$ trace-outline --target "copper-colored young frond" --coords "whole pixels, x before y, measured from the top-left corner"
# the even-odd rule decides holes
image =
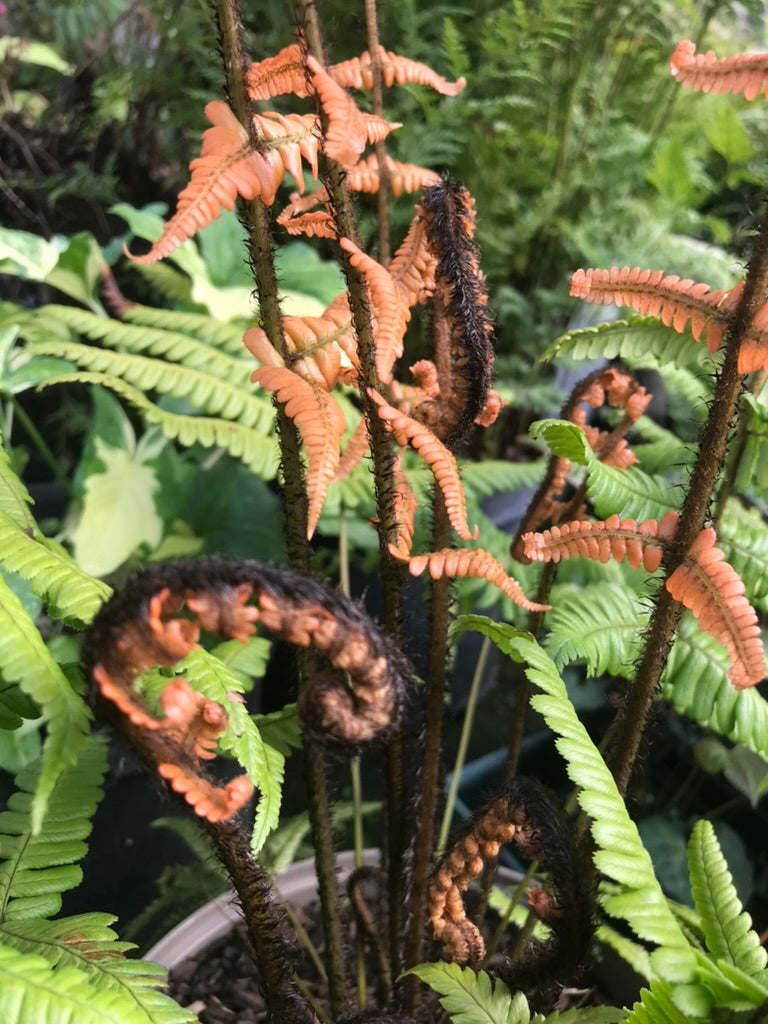
[[[638,525],[634,519],[621,520],[617,514],[604,521],[596,522],[577,520],[553,527],[540,533],[526,533],[523,538],[525,555],[533,561],[555,562],[572,557],[586,557],[604,563],[612,558],[619,561],[625,558],[634,569],[642,564],[647,571],[654,572],[660,565],[664,549],[664,541],[674,536],[678,519],[677,513],[669,512],[661,522],[646,520]]]
[[[317,119],[314,115],[282,114],[275,112],[268,112],[261,115],[253,115],[253,122],[261,139],[265,155],[276,162],[281,173],[279,181],[282,181],[282,169],[287,170],[295,180],[300,194],[304,189],[304,179],[301,160],[305,160],[309,167],[313,180],[317,180],[320,143],[320,133]],[[262,195],[264,202],[271,203],[274,198],[274,193],[271,197]]]
[[[475,226],[474,200],[464,187],[451,179],[444,179],[426,190],[421,201],[426,230],[427,245],[436,260],[435,287],[441,299],[435,310],[435,319],[444,318],[448,336],[444,338],[440,323],[435,324],[435,360],[440,384],[440,397],[435,408],[425,420],[451,450],[466,439],[476,419],[484,409],[492,382],[494,353],[491,338],[492,333],[484,278],[479,269],[477,251],[472,240]]]
[[[254,101],[265,100],[275,96],[291,93],[299,97],[305,97],[309,95],[307,87],[305,67],[300,46],[295,43],[284,48],[277,54],[259,62],[251,64],[246,73],[246,85],[250,99]]]
[[[270,366],[257,369],[251,379],[276,394],[277,401],[285,404],[285,414],[296,423],[301,434],[308,460],[307,487],[309,502],[307,535],[310,539],[314,533],[330,483],[334,476],[339,460],[340,441],[346,428],[346,421],[339,407],[327,391],[287,368]]]
[[[196,757],[205,760],[213,758],[218,738],[228,725],[229,717],[225,709],[215,702],[207,699],[200,693],[192,689],[184,678],[170,680],[162,693],[161,700],[164,716],[161,725],[177,742]]]
[[[726,646],[731,659],[729,677],[733,686],[740,690],[760,682],[765,676],[763,650],[756,613],[744,595],[744,584],[733,568],[725,561],[723,552],[715,546],[716,536],[713,528],[705,528],[698,536],[686,555],[685,561],[668,579],[667,588],[673,597],[690,609],[699,622],[699,626]]]
[[[307,59],[307,65],[314,86],[327,119],[323,140],[323,147],[326,155],[346,169],[352,168],[368,143],[382,140],[393,128],[400,126],[373,115],[363,113],[356,105],[349,94],[333,79],[311,54]]]
[[[693,336],[698,342],[704,330],[707,347],[711,352],[716,350],[731,322],[731,316],[742,290],[711,290],[707,284],[697,283],[658,271],[613,267],[609,270],[599,269],[577,270],[572,277],[570,294],[596,304],[628,306],[643,315],[660,316],[663,322],[682,333],[690,319]]]
[[[368,451],[369,447],[369,438],[365,419],[361,417],[342,454],[334,478],[335,482],[342,480],[355,468]]]
[[[108,677],[123,694],[133,695],[133,682],[138,673],[153,664],[173,665],[199,628],[244,639],[253,632],[255,620],[294,645],[315,647],[341,675],[313,680],[302,697],[300,714],[319,739],[359,744],[379,736],[397,723],[405,698],[408,666],[356,604],[334,590],[298,573],[256,562],[212,558],[157,566],[136,574],[101,607],[88,635],[87,659],[94,677]],[[180,778],[195,774],[196,760],[183,746],[167,742],[160,760],[182,766]],[[179,617],[185,605],[193,619]],[[161,728],[149,726],[155,735]]]
[[[393,503],[394,520],[397,525],[397,538],[395,543],[389,546],[389,550],[395,557],[406,558],[410,555],[414,532],[414,524],[418,503],[415,495],[402,468],[402,453],[399,453],[393,466],[394,490]]]
[[[457,578],[468,577],[486,579],[496,587],[517,605],[528,611],[541,612],[549,610],[550,605],[534,603],[527,599],[519,583],[507,574],[501,564],[486,550],[479,548],[474,550],[462,549],[445,549],[431,553],[413,556],[408,559],[409,572],[415,576],[419,576],[427,569],[434,580],[442,577]],[[403,557],[401,551],[390,546],[391,553],[396,557]]]
[[[440,177],[435,171],[412,164],[401,163],[394,160],[385,154],[385,164],[387,175],[388,186],[394,196],[398,197],[404,193],[412,193],[428,187],[439,181]],[[380,185],[380,176],[378,160],[376,154],[371,154],[348,171],[346,180],[350,188],[354,191],[372,194],[378,192]]]
[[[405,446],[410,443],[430,468],[443,494],[447,514],[452,527],[462,539],[471,540],[477,538],[478,530],[470,531],[467,521],[465,498],[455,459],[451,453],[426,426],[390,406],[383,397],[372,389],[368,389],[368,394],[378,407],[377,411],[387,430],[392,433],[398,444]]]
[[[334,219],[326,209],[304,211],[302,208],[304,204],[293,199],[296,194],[292,194],[291,201],[280,213],[276,219],[278,224],[286,230],[291,235],[303,235],[307,237],[329,238],[336,239],[338,234]],[[312,197],[316,196],[318,192],[325,192],[320,188]],[[316,200],[310,205],[314,205],[320,200]]]
[[[401,85],[408,83],[415,83],[428,86],[442,95],[455,96],[466,86],[464,77],[452,83],[436,73],[429,66],[397,55],[379,46],[378,53],[382,76],[385,86],[390,87],[396,82]],[[373,79],[370,53],[366,51],[358,58],[354,58],[334,65],[328,70],[336,82],[345,87],[360,89],[371,89]]]
[[[158,772],[169,784],[174,791],[182,794],[198,816],[213,823],[223,821],[233,816],[247,804],[253,793],[253,786],[246,775],[237,776],[224,787],[217,787],[208,780],[173,763],[159,763]]]
[[[205,113],[212,126],[203,133],[201,156],[190,163],[191,178],[189,183],[179,195],[176,213],[165,225],[161,237],[146,255],[134,258],[126,249],[126,254],[137,263],[148,264],[166,257],[195,232],[219,217],[222,208],[231,210],[238,195],[249,200],[259,196],[267,203],[272,203],[283,174],[283,166],[273,154],[263,154],[252,148],[247,132],[224,101],[213,101],[205,106]]]
[[[743,53],[718,59],[712,50],[696,55],[694,42],[683,40],[677,44],[670,60],[670,71],[680,84],[708,93],[743,93],[747,100],[755,99],[763,89],[768,98],[768,53]]]
[[[393,365],[402,354],[405,331],[410,317],[410,311],[402,297],[394,279],[388,270],[365,253],[349,238],[340,238],[340,247],[350,255],[350,263],[364,274],[368,287],[371,310],[375,323],[375,357],[377,373],[381,381],[391,381]]]
[[[435,871],[429,890],[431,927],[435,938],[442,943],[445,955],[455,963],[476,965],[485,957],[485,945],[481,933],[468,918],[463,903],[463,894],[488,862],[496,862],[502,844],[513,841],[525,857],[539,862],[539,866],[551,873],[550,893],[537,888],[532,890],[529,901],[533,909],[552,929],[561,941],[587,943],[591,932],[591,900],[578,881],[579,875],[567,823],[563,815],[535,780],[519,777],[505,785],[503,791],[477,812],[465,832],[445,855]],[[583,949],[569,951],[577,957],[583,954]]]
[[[434,277],[437,261],[427,246],[426,225],[419,207],[403,241],[396,252],[388,268],[408,305],[412,306],[422,302],[433,292],[435,281]]]

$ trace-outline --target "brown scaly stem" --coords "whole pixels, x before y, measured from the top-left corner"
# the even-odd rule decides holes
[[[367,393],[368,388],[378,391],[379,383],[375,362],[375,347],[364,276],[349,263],[348,255],[342,251],[340,256],[347,283],[352,320],[357,337],[361,371],[361,395],[369,433],[377,508],[382,588],[383,626],[396,643],[401,635],[402,590],[405,577],[405,567],[390,555],[387,545],[397,542],[398,526],[394,513],[394,454],[390,438]],[[403,860],[406,847],[402,758],[402,739],[395,735],[386,749],[386,773],[387,781],[385,815],[387,832],[386,857],[390,875],[389,902],[390,951],[393,975],[400,972],[400,947],[404,902],[404,881]],[[350,194],[341,167],[326,159],[323,177],[331,202],[336,226],[340,236],[356,240],[357,232]],[[319,61],[324,62],[324,44],[314,0],[298,0],[297,16],[310,50]]]
[[[305,772],[308,791],[308,806],[315,848],[315,861],[323,916],[326,961],[331,1007],[337,1017],[343,1012],[346,1000],[329,797],[323,752],[307,739],[304,745]],[[258,293],[261,323],[270,342],[284,357],[288,354],[283,330],[278,285],[273,256],[274,246],[267,207],[257,199],[241,204],[241,215],[247,232],[250,263]],[[307,539],[307,499],[298,430],[279,404],[277,410],[277,428],[281,457],[285,531],[289,563],[292,568],[306,572],[310,570],[310,551]],[[229,100],[236,115],[252,136],[255,132],[243,74],[248,64],[244,53],[241,16],[236,0],[216,0],[215,7]],[[307,657],[297,655],[296,662],[300,689],[307,678]]]
[[[681,564],[687,551],[704,525],[708,509],[725,456],[727,442],[736,410],[742,380],[737,368],[739,348],[763,299],[768,277],[768,217],[766,217],[757,236],[741,302],[736,311],[708,416],[699,440],[699,456],[692,472],[676,535],[664,560],[666,579]],[[682,614],[682,609],[665,588],[660,591],[649,625],[646,642],[636,674],[612,730],[612,753],[609,762],[620,793],[625,794],[631,776],[650,709],[656,693],[676,627]]]
[[[374,143],[374,151],[378,162],[379,186],[377,194],[378,214],[378,261],[386,266],[390,262],[391,256],[389,216],[389,175],[386,166],[386,147],[383,139]],[[373,114],[383,117],[382,75],[379,54],[379,41],[376,0],[365,0],[365,10],[368,46],[370,58],[372,80],[371,101]]]
[[[450,578],[443,577],[431,583],[429,656],[426,683],[425,724],[416,816],[419,823],[413,851],[412,882],[408,897],[409,920],[404,952],[404,969],[423,961],[424,928],[427,915],[429,882],[432,868],[438,795],[440,791],[440,760],[447,674],[448,633],[450,614]],[[442,494],[439,490],[434,494],[432,550],[442,550],[451,544],[451,528]],[[417,978],[410,975],[405,981],[403,991],[403,1010],[412,1015],[416,1010],[421,989]]]

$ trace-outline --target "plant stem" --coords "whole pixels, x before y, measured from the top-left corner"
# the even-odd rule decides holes
[[[708,509],[725,456],[727,441],[735,414],[742,380],[738,370],[739,348],[763,299],[768,275],[768,216],[766,216],[756,239],[741,301],[736,310],[710,407],[699,441],[699,455],[691,475],[676,534],[664,560],[665,580],[681,565],[689,548],[703,527]],[[672,640],[683,610],[664,587],[660,592],[651,617],[645,645],[635,677],[612,729],[612,754],[609,761],[620,793],[625,794],[637,756],[646,723],[667,659]]]
[[[315,849],[315,860],[325,937],[325,951],[331,1007],[335,1017],[342,1014],[346,1003],[340,920],[337,898],[330,805],[323,752],[305,737],[304,759],[309,811]],[[281,355],[287,356],[273,253],[274,248],[267,208],[260,200],[253,200],[241,206],[244,225],[247,231],[250,262],[258,293],[261,323],[269,340]],[[290,567],[306,572],[310,570],[310,551],[307,539],[307,501],[298,431],[286,415],[283,406],[277,405],[277,421],[283,479],[284,522]],[[243,48],[241,18],[237,0],[214,0],[229,101],[237,117],[248,130],[255,148],[259,146],[243,75],[247,64]],[[306,678],[307,658],[296,657],[300,690]]]
[[[58,461],[40,432],[23,407],[13,396],[11,400],[14,412],[19,421],[53,474],[55,480],[63,487],[70,499],[74,499],[76,495],[70,481],[62,471]],[[10,443],[10,429],[7,434]]]
[[[438,859],[443,855],[451,825],[462,771],[465,763],[481,682],[484,676],[488,656],[491,646],[490,638],[484,637],[473,675],[464,716],[460,738],[445,806],[435,854]]]

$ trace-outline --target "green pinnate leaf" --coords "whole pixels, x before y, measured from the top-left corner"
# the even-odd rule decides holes
[[[456,964],[439,962],[418,965],[406,973],[416,975],[440,995],[440,1002],[455,1024],[529,1024],[531,1017],[527,1001],[521,992],[513,995],[501,980],[492,981],[489,975],[483,971],[476,972],[467,967],[462,968]]]

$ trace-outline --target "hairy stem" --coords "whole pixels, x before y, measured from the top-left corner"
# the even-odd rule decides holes
[[[305,771],[308,793],[308,806],[315,848],[315,859],[325,935],[325,949],[331,1007],[337,1017],[345,1006],[345,989],[330,807],[324,756],[321,750],[307,738],[304,744]],[[271,343],[284,357],[288,354],[283,330],[277,278],[273,256],[274,246],[267,208],[260,200],[242,203],[241,216],[247,233],[250,262],[258,295],[262,327]],[[307,499],[298,431],[279,404],[277,410],[277,426],[281,455],[285,531],[289,563],[292,568],[306,572],[310,570],[310,551],[307,539]],[[237,117],[250,131],[254,145],[258,145],[243,73],[248,64],[243,49],[242,23],[237,0],[214,0],[229,101]],[[299,655],[296,659],[300,690],[306,684],[307,658]]]
[[[682,564],[686,553],[703,526],[725,456],[727,442],[736,410],[742,380],[738,370],[739,348],[763,299],[768,276],[768,216],[766,216],[756,239],[741,301],[736,311],[720,371],[716,381],[709,413],[699,440],[699,455],[691,475],[677,530],[664,561],[666,579]],[[612,754],[609,760],[620,793],[625,794],[632,773],[647,720],[667,659],[673,636],[682,614],[682,608],[664,587],[660,592],[650,621],[646,642],[635,676],[612,730]]]
[[[378,220],[378,261],[386,266],[390,262],[391,256],[389,214],[389,177],[386,165],[386,148],[383,140],[379,140],[373,145],[378,165],[379,185],[377,196]],[[382,79],[379,52],[379,41],[376,0],[365,0],[365,12],[368,46],[370,57],[372,80],[371,101],[373,114],[383,117]]]
[[[393,466],[394,455],[390,438],[367,392],[368,388],[379,390],[379,383],[375,360],[375,345],[364,277],[350,262],[347,254],[340,250],[340,260],[346,279],[353,324],[356,332],[361,369],[361,395],[369,433],[377,508],[384,628],[396,643],[401,635],[401,613],[404,567],[389,554],[388,545],[397,541],[398,527],[395,515]],[[389,743],[386,753],[386,770],[387,782],[385,812],[387,835],[386,851],[390,877],[389,892],[390,947],[393,973],[399,973],[400,942],[404,903],[404,882],[403,859],[406,847],[401,736],[395,736]],[[323,179],[329,195],[339,236],[356,240],[357,228],[343,169],[333,161],[325,160]],[[319,61],[324,61],[324,44],[314,0],[297,0],[297,15],[310,50]],[[325,127],[325,118],[321,111],[321,122]]]

